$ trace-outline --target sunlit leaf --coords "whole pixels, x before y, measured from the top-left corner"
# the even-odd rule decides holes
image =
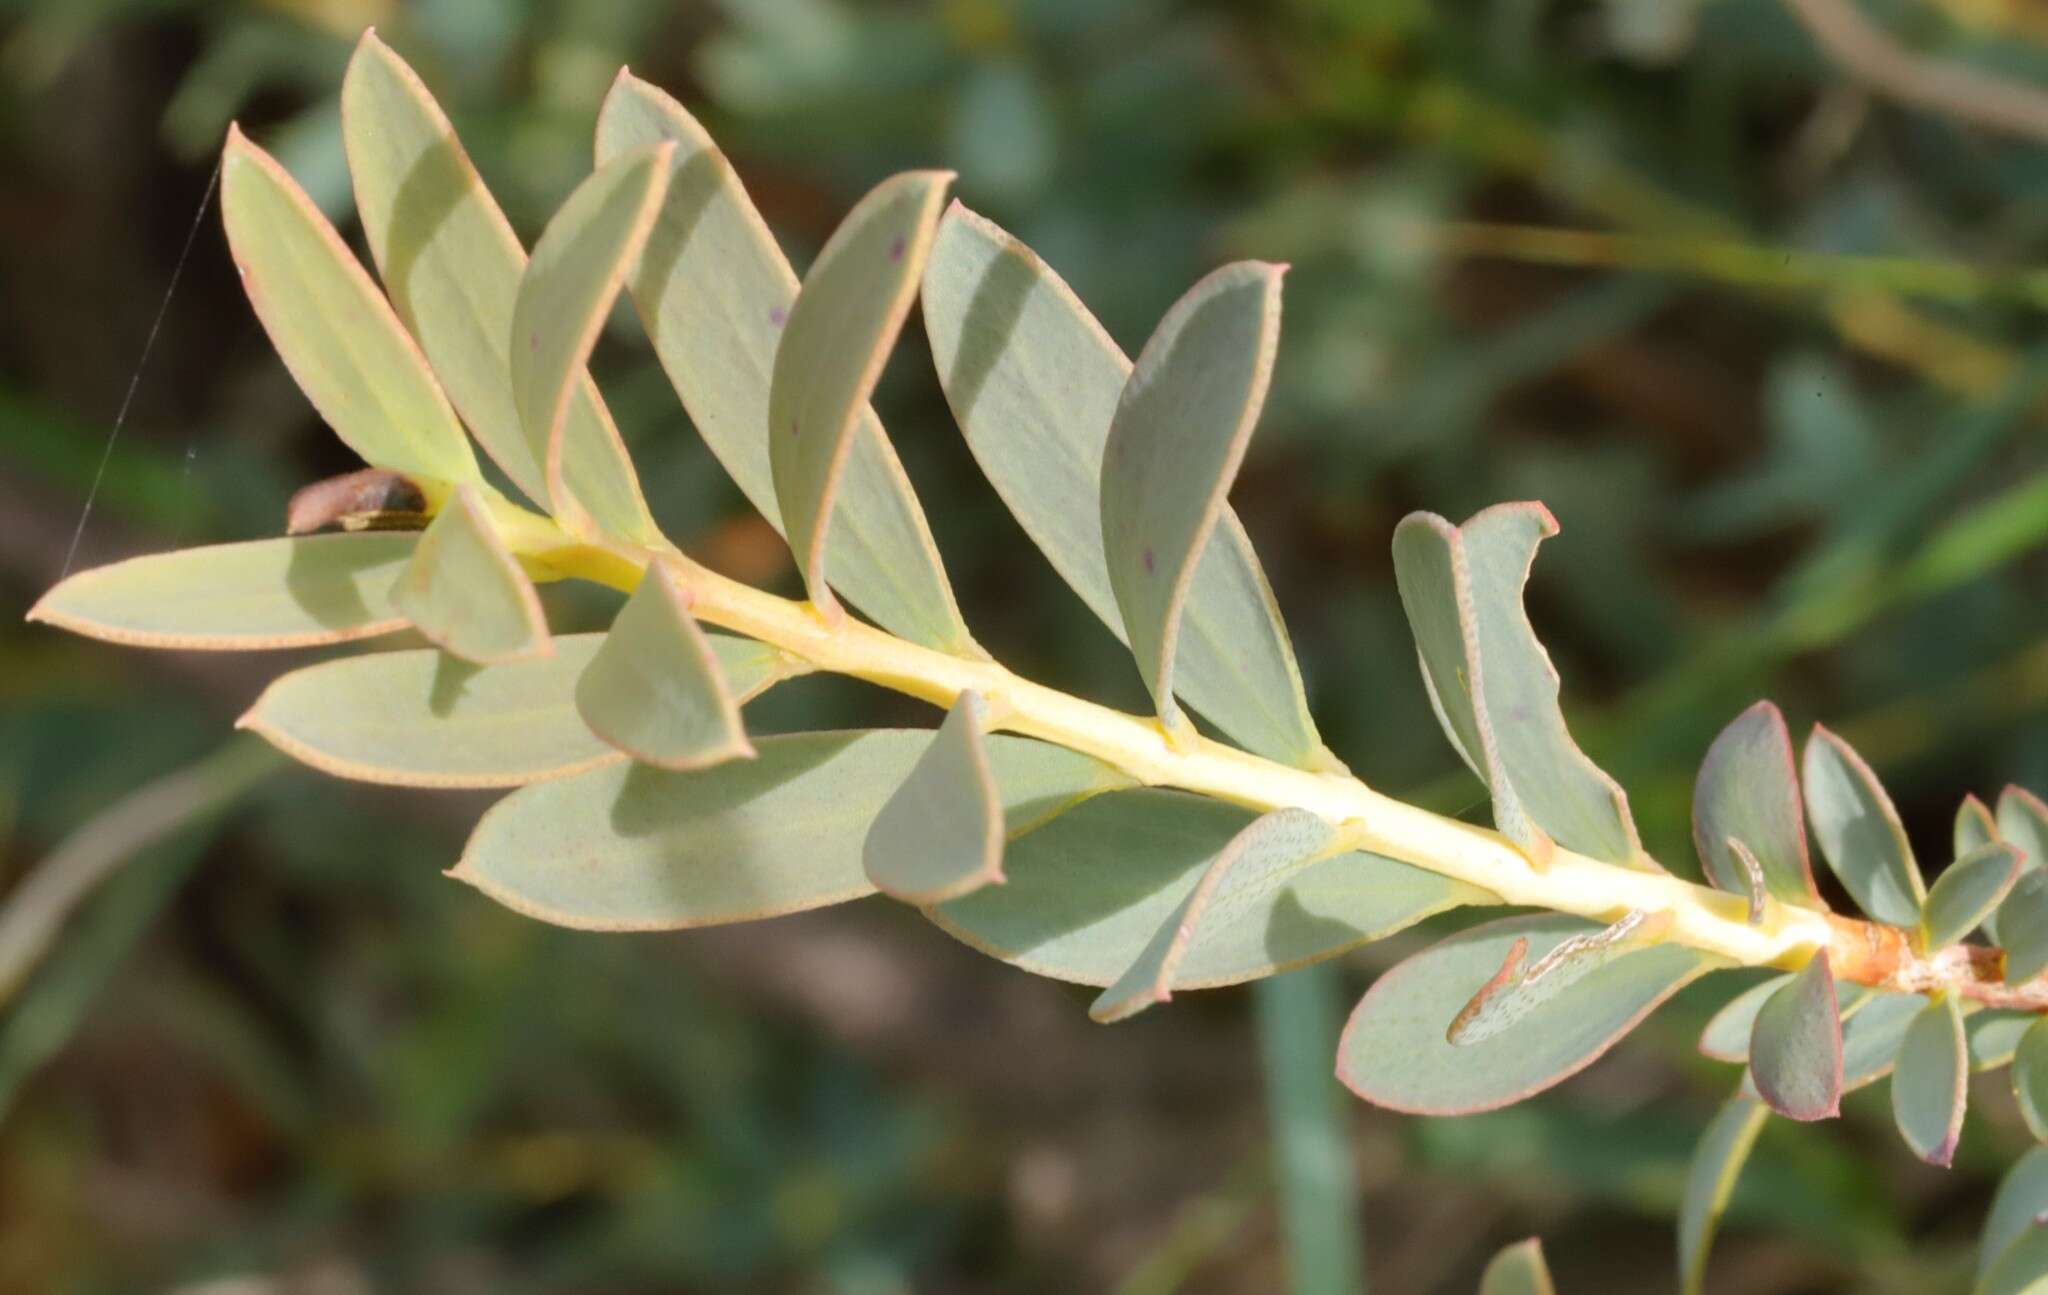
[[[1335,831],[1325,819],[1302,809],[1280,809],[1262,815],[1236,834],[1218,853],[1189,894],[1120,977],[1099,996],[1089,1011],[1092,1018],[1103,1023],[1121,1020],[1168,999],[1180,965],[1207,940],[1238,925],[1294,876],[1325,855]]]
[[[403,630],[406,617],[391,603],[390,591],[416,545],[415,535],[392,533],[279,538],[179,550],[135,558],[80,572],[48,591],[27,616],[90,637],[130,646],[231,651],[325,645]]]
[[[1903,1138],[1914,1153],[1930,1163],[1945,1166],[1951,1161],[1961,1127],[1967,1094],[1967,1057],[1962,1017],[1957,1001],[1951,996],[1942,996],[1915,1015],[1901,1039],[1891,1086],[1894,1119]]]
[[[1991,811],[1979,798],[1972,794],[1965,796],[1958,809],[1953,826],[1953,854],[1957,859],[1999,838],[1997,827]]]
[[[769,457],[780,514],[812,601],[829,615],[837,607],[826,576],[830,517],[860,419],[911,306],[952,172],[919,170],[891,177],[863,196],[826,242],[788,313],[772,369],[768,416]]]
[[[628,285],[655,349],[699,432],[757,511],[779,530],[784,530],[769,459],[769,392],[774,359],[789,308],[798,294],[798,280],[724,157],[698,123],[666,93],[623,70],[603,105],[596,134],[599,164],[663,141],[675,143],[670,189]],[[911,640],[958,654],[973,651],[921,508],[873,411],[861,410],[831,520],[826,569],[831,585],[884,628]]]
[[[576,495],[566,476],[566,428],[578,391],[588,384],[587,361],[628,270],[641,251],[668,183],[670,145],[664,144],[614,159],[580,183],[551,218],[520,281],[510,323],[512,394],[529,453],[544,471],[549,509],[579,534],[592,535],[601,530],[597,514]],[[651,532],[635,518],[635,531]]]
[[[371,31],[362,37],[341,88],[343,139],[364,234],[396,312],[416,337],[452,403],[483,447],[528,498],[545,506],[549,497],[544,467],[529,445],[514,402],[511,363],[512,315],[527,256],[518,238],[484,185],[444,114],[413,70]],[[649,541],[656,535],[624,445],[592,383],[580,374],[564,431],[563,475],[570,491],[602,529],[632,540]]]
[[[1256,817],[1250,810],[1177,791],[1147,788],[1098,796],[1007,843],[1004,859],[1006,882],[929,910],[935,922],[976,949],[1038,975],[1104,987],[1121,977],[1193,891],[1217,855]],[[1456,905],[1493,902],[1488,892],[1379,856],[1355,851],[1319,861],[1289,879],[1225,927],[1210,931],[1180,959],[1170,986],[1175,991],[1233,984],[1336,955]]]
[[[1112,632],[1123,637],[1123,623],[1105,562],[1100,502],[1104,445],[1132,364],[1067,285],[1024,244],[955,201],[941,222],[923,284],[923,320],[952,412],[987,478],[1053,567]],[[1268,758],[1306,767],[1328,762],[1303,697],[1301,678],[1278,609],[1240,521],[1226,505],[1196,566],[1180,624],[1173,685],[1178,697],[1233,740]]]
[[[1107,571],[1128,642],[1162,719],[1170,728],[1183,724],[1172,690],[1180,623],[1198,562],[1219,519],[1265,399],[1278,346],[1282,266],[1242,261],[1216,270],[1197,283],[1170,308],[1147,342],[1125,385],[1108,430],[1100,479],[1101,526]]]
[[[1706,1127],[1692,1157],[1679,1210],[1677,1237],[1678,1258],[1682,1295],[1697,1295],[1703,1288],[1707,1262],[1713,1238],[1744,1165],[1767,1118],[1769,1110],[1758,1100],[1739,1094],[1728,1100]]]
[[[593,733],[636,760],[672,770],[690,770],[753,755],[730,683],[724,678],[713,644],[688,611],[688,596],[665,563],[656,559],[618,613],[603,644],[580,675],[574,689],[575,708]]]
[[[2048,1142],[2048,1030],[2040,1019],[2026,1030],[2014,1049],[2010,1078],[2017,1104],[2025,1121],[2037,1140]]]
[[[1478,1295],[1555,1295],[1555,1288],[1546,1264],[1539,1239],[1531,1238],[1502,1249],[1494,1256],[1482,1274]]]
[[[2048,1147],[2033,1147],[2019,1158],[2000,1183],[1986,1217],[1978,1254],[1977,1278],[1982,1281],[2009,1247],[2025,1233],[2040,1230],[2038,1220],[2048,1212]]]
[[[862,842],[873,819],[929,743],[929,733],[906,729],[770,736],[757,740],[757,757],[681,774],[631,762],[524,787],[499,802],[480,820],[453,874],[518,912],[560,925],[597,930],[675,929],[752,920],[853,899],[874,892],[862,868]],[[1071,799],[1069,780],[1044,776],[1086,758],[1024,738],[990,737],[988,753],[1010,817],[1029,823]]]
[[[1964,938],[1994,912],[2018,879],[2021,855],[2010,844],[1990,843],[1954,862],[1938,876],[1927,895],[1917,933],[1922,950],[1936,950]]]
[[[1758,701],[1723,729],[1709,748],[1698,773],[1693,800],[1693,831],[1696,850],[1709,879],[1719,888],[1740,895],[1749,891],[1744,868],[1726,843],[1731,836],[1746,846],[1759,864],[1767,892],[1782,901],[1824,909],[1811,876],[1797,774],[1789,732],[1779,709],[1769,701]]]
[[[559,636],[549,657],[480,668],[436,650],[402,650],[349,657],[296,670],[274,681],[239,722],[298,760],[338,776],[379,783],[440,788],[517,786],[626,760],[626,756],[590,731],[574,705],[577,679],[599,649],[603,634]],[[808,666],[771,645],[715,632],[707,636],[735,703],[743,703],[776,682],[806,672]]]
[[[1396,527],[1393,546],[1397,582],[1422,663],[1424,679],[1448,737],[1490,789],[1496,825],[1540,866],[1548,862],[1552,840],[1592,857],[1629,866],[1645,866],[1624,792],[1572,742],[1558,705],[1558,675],[1524,613],[1522,594],[1539,542],[1557,532],[1556,522],[1540,504],[1505,504],[1484,510],[1459,527],[1428,512],[1411,514]]]
[[[1803,768],[1808,812],[1822,853],[1846,888],[1868,916],[1882,922],[1911,928],[1917,924],[1926,890],[1897,812],[1872,770],[1847,743],[1817,724],[1805,747]]]
[[[987,757],[985,724],[986,702],[971,690],[961,693],[909,775],[884,806],[868,833],[864,848],[866,874],[881,892],[910,903],[929,904],[955,898],[1003,879],[1002,856],[1006,828],[1001,795]]]
[[[1750,1070],[1757,1092],[1772,1109],[1794,1120],[1807,1121],[1831,1118],[1838,1113],[1843,1080],[1843,1038],[1827,951],[1822,950],[1800,971],[1762,1003],[1755,1020],[1749,1051]]]
[[[547,655],[551,641],[535,586],[505,546],[473,486],[462,485],[421,536],[391,592],[391,602],[423,636],[446,651],[480,665]]]
[[[1632,910],[1600,931],[1570,937],[1536,958],[1528,958],[1526,943],[1515,944],[1494,977],[1473,994],[1448,1027],[1445,1036],[1455,1046],[1469,1046],[1518,1025],[1536,1009],[1617,960],[1663,939],[1670,929],[1669,914],[1651,915],[1641,910]]]
[[[1597,932],[1600,927],[1569,915],[1543,914],[1492,921],[1451,937],[1406,960],[1376,981],[1353,1013],[1340,1046],[1338,1075],[1355,1093],[1376,1104],[1412,1113],[1463,1114],[1507,1105],[1539,1092],[1583,1069],[1679,988],[1722,963],[1710,955],[1672,942],[1641,948],[1587,976],[1536,1008],[1511,1029],[1460,1047],[1445,1038],[1448,1026],[1477,991],[1499,971],[1516,941],[1527,940],[1526,957],[1537,960],[1568,939]]]
[[[231,250],[248,297],[285,366],[328,425],[370,465],[441,483],[475,479],[479,473],[464,432],[418,348],[364,269],[305,193],[271,156],[231,127],[222,164],[221,205]]]

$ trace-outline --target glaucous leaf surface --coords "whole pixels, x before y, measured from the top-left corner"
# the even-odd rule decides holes
[[[1628,866],[1646,866],[1624,792],[1572,742],[1558,703],[1559,678],[1525,614],[1522,593],[1540,541],[1558,532],[1556,522],[1540,504],[1516,503],[1486,508],[1459,527],[1429,512],[1411,514],[1396,527],[1393,543],[1396,578],[1430,693],[1448,738],[1490,789],[1496,825],[1540,866],[1548,861],[1553,840],[1590,857]]]
[[[403,630],[406,618],[392,603],[389,593],[413,551],[418,536],[401,532],[276,538],[179,550],[128,559],[75,574],[48,591],[28,613],[28,618],[105,641],[140,647],[230,651],[319,646]]]
[[[453,875],[519,912],[560,925],[595,930],[663,930],[753,920],[858,898],[874,891],[862,868],[862,843],[870,823],[930,742],[928,733],[909,729],[768,736],[756,742],[757,757],[683,774],[640,764],[615,765],[522,788],[499,802],[480,820]],[[1105,776],[1097,762],[1048,744],[998,734],[989,740],[989,754],[1010,818],[1034,822]]]
[[[572,531],[590,538],[602,532],[598,512],[578,496],[566,477],[566,426],[578,391],[588,384],[587,362],[629,267],[639,255],[668,183],[671,145],[661,144],[613,159],[581,182],[551,217],[520,280],[511,316],[511,379],[514,402],[531,457],[542,466],[549,508]],[[650,533],[653,526],[634,521],[636,532]],[[611,499],[606,511],[616,514],[621,504]]]
[[[799,282],[724,156],[695,119],[664,92],[622,70],[603,106],[596,135],[599,164],[664,141],[674,142],[669,189],[642,256],[629,277],[629,288],[656,352],[701,436],[759,514],[785,534],[769,457],[769,397],[774,358]],[[877,418],[861,409],[832,515],[825,571],[832,586],[885,629],[913,641],[957,654],[973,653],[923,512]]]
[[[1828,955],[1823,949],[1760,1005],[1752,1031],[1748,1061],[1756,1090],[1770,1108],[1794,1120],[1813,1121],[1838,1115],[1843,1078],[1843,1039]]]
[[[1816,839],[1828,863],[1867,916],[1881,922],[1915,928],[1926,890],[1897,812],[1872,770],[1846,742],[1817,724],[1805,747],[1803,767],[1807,807]]]
[[[2048,805],[2023,788],[2010,784],[2000,795],[1994,829],[1996,836],[2021,851],[2022,878],[2009,902],[2014,909],[2009,939],[2005,931],[2004,908],[1985,927],[1989,936],[2008,949],[2007,983],[2020,983],[2048,967],[2048,880],[2031,877],[2048,863]]]
[[[1692,818],[1695,847],[1707,876],[1717,888],[1741,895],[1750,889],[1744,868],[1725,842],[1732,836],[1748,848],[1760,866],[1767,892],[1780,900],[1812,908],[1824,908],[1811,875],[1796,766],[1789,732],[1779,709],[1769,701],[1758,701],[1725,727],[1709,747],[1696,779]]]
[[[826,580],[829,524],[842,477],[862,415],[913,302],[952,172],[914,171],[890,177],[862,197],[826,242],[789,310],[772,368],[768,413],[769,459],[780,515],[812,601],[829,614],[837,605]]]
[[[1004,883],[929,910],[934,922],[972,947],[1035,975],[1105,987],[1123,974],[1195,888],[1215,857],[1257,816],[1243,808],[1170,789],[1133,789],[1095,797],[1006,844]],[[1354,851],[1314,863],[1186,952],[1173,972],[1172,990],[1195,989],[1238,983],[1338,954],[1459,904],[1494,902],[1485,891],[1381,856]]]
[[[549,497],[544,465],[530,447],[514,400],[511,349],[513,309],[528,259],[519,239],[483,183],[443,112],[413,70],[371,31],[365,33],[349,65],[341,93],[343,138],[363,231],[396,312],[418,341],[448,397],[482,447],[529,499],[545,507]],[[643,543],[656,537],[629,455],[593,383],[579,372],[563,433],[563,476],[570,493],[604,531]]]
[[[1125,632],[1105,560],[1100,500],[1104,449],[1132,364],[1063,280],[1025,245],[956,201],[942,219],[923,283],[924,322],[941,383],[972,452],[999,495],[1060,576],[1120,639]],[[1296,661],[1270,589],[1242,525],[1226,504],[1196,566],[1181,619],[1172,686],[1182,701],[1243,747],[1284,763],[1310,767],[1328,761],[1309,714]]]
[[[863,859],[868,877],[882,893],[916,905],[939,903],[1004,880],[1002,861],[1006,827],[1002,798],[987,757],[986,704],[977,692],[962,691],[906,779],[885,804],[867,833]]]
[[[2012,846],[2001,843],[1989,843],[1955,861],[1937,877],[1924,902],[1917,935],[1923,950],[1938,949],[1965,938],[1994,912],[2019,876],[2020,856]]]
[[[502,541],[472,484],[460,485],[419,538],[391,593],[391,602],[423,636],[444,650],[477,664],[492,664],[545,655],[551,651],[551,640],[534,584]]]
[[[1407,959],[1376,981],[1350,1017],[1339,1050],[1338,1077],[1360,1096],[1379,1105],[1415,1114],[1464,1114],[1512,1104],[1563,1080],[1591,1063],[1674,991],[1722,963],[1709,955],[1677,944],[1658,944],[1632,952],[1591,973],[1533,1009],[1512,1028],[1460,1047],[1449,1042],[1445,1032],[1464,1006],[1502,968],[1517,940],[1527,940],[1525,957],[1538,960],[1567,939],[1599,932],[1599,926],[1561,913],[1495,920],[1451,937]]]
[[[1975,1295],[2041,1295],[2048,1290],[2048,1225],[2034,1224],[2016,1237],[1992,1264],[1975,1289]]]
[[[589,730],[575,707],[576,682],[606,637],[600,633],[558,636],[548,657],[482,668],[434,649],[390,651],[349,657],[293,671],[274,681],[239,722],[299,761],[338,776],[372,782],[435,788],[509,787],[571,774],[628,758]],[[742,704],[777,681],[807,672],[808,666],[771,645],[713,632],[706,636],[735,703]]]
[[[731,683],[725,679],[712,642],[688,611],[688,596],[665,562],[658,559],[649,563],[641,582],[619,611],[599,650],[578,677],[574,692],[576,711],[593,733],[636,760],[670,770],[692,770],[755,754],[744,729]]]
[[[1725,1062],[1746,1063],[1749,1058],[1750,1039],[1757,1014],[1774,991],[1791,981],[1790,975],[1777,975],[1759,982],[1742,991],[1713,1016],[1703,1031],[1698,1046],[1703,1055]],[[1837,981],[1834,986],[1838,1018],[1846,1023],[1869,997],[1866,988],[1853,982]]]
[[[1214,934],[1225,938],[1293,876],[1326,855],[1335,830],[1324,818],[1303,809],[1280,809],[1262,815],[1238,832],[1217,854],[1194,887],[1121,976],[1098,997],[1090,1009],[1091,1018],[1104,1023],[1123,1020],[1152,1005],[1168,1001],[1179,967]]]
[[[1922,1009],[1910,1022],[1901,1040],[1891,1084],[1893,1115],[1902,1137],[1914,1153],[1930,1163],[1945,1166],[1951,1161],[1961,1127],[1967,1094],[1968,1067],[1962,1016],[1954,997],[1945,996]]]
[[[1902,1042],[1909,1027],[1928,1007],[1925,995],[1872,992],[1853,1016],[1846,1018],[1844,1026],[1844,1093],[1853,1091],[1892,1073]]]
[[[1682,1295],[1698,1295],[1703,1289],[1707,1262],[1715,1231],[1731,1197],[1741,1171],[1769,1114],[1763,1102],[1739,1093],[1724,1104],[1704,1130],[1690,1163],[1678,1213],[1677,1246]]]
[[[2010,1079],[2020,1113],[2037,1140],[2048,1142],[2048,1031],[2038,1019],[2021,1037],[2015,1048],[2011,1065]]]
[[[2024,788],[2009,784],[2001,794],[1998,805],[1996,827],[2000,838],[2022,851],[2025,855],[2024,866],[2030,869],[2048,866],[2048,804]]]
[[[479,472],[463,429],[418,348],[356,258],[304,191],[269,154],[231,126],[222,163],[221,202],[230,248],[247,295],[281,359],[324,421],[367,463],[421,479],[423,487],[475,479]]]
[[[1140,354],[1120,396],[1107,434],[1100,479],[1100,519],[1106,567],[1127,640],[1163,722],[1171,728],[1184,724],[1172,692],[1180,625],[1196,569],[1224,507],[1265,399],[1278,346],[1282,267],[1257,261],[1224,265],[1195,284],[1166,313]]]
[[[2000,1069],[2010,1063],[2022,1034],[2039,1018],[2035,1013],[2001,1009],[1979,1009],[1965,1013],[1966,1047],[1972,1072]]]
[[[1483,1272],[1478,1295],[1556,1295],[1555,1288],[1544,1259],[1539,1238],[1530,1238],[1505,1248],[1496,1254]]]
[[[2026,866],[1996,913],[1996,936],[2006,955],[2005,979],[2008,984],[2022,984],[2048,969],[2048,871]]]
[[[1980,1283],[2009,1247],[2025,1233],[2041,1230],[2037,1220],[2048,1211],[2048,1148],[2034,1147],[2024,1153],[2001,1180],[1986,1217],[1978,1254],[1977,1275]]]
[[[1975,795],[1967,795],[1958,808],[1953,827],[1953,856],[1959,859],[1982,846],[1998,839],[1997,825],[1990,809]]]

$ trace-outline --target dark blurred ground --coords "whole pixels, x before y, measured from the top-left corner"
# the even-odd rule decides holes
[[[1329,741],[1369,782],[1460,812],[1478,799],[1430,720],[1389,576],[1387,536],[1402,512],[1542,497],[1562,520],[1531,595],[1583,741],[1629,787],[1650,848],[1683,865],[1691,769],[1715,728],[1758,694],[1843,730],[1885,774],[1929,862],[1964,791],[2048,780],[2048,441],[2035,414],[2044,294],[2026,272],[2048,248],[2048,142],[1967,127],[1860,90],[1773,0],[1299,0],[1265,3],[426,0],[8,0],[0,24],[0,881],[12,880],[125,792],[218,746],[279,660],[140,654],[10,625],[56,575],[231,116],[275,150],[333,214],[348,209],[333,98],[355,33],[370,22],[423,71],[526,236],[587,168],[595,105],[622,61],[704,115],[801,266],[858,192],[905,165],[957,166],[962,196],[1036,245],[1134,352],[1161,310],[1203,270],[1239,254],[1292,261],[1280,376],[1234,502],[1263,549]],[[1001,968],[879,900],[762,926],[671,937],[595,937],[541,928],[442,878],[480,798],[381,792],[293,771],[120,875],[0,1017],[0,1292],[1276,1291],[1282,1279],[1257,1047],[1243,991],[1196,995],[1110,1030],[1088,1024],[1083,993]],[[1671,1215],[1691,1142],[1734,1076],[1692,1054],[1697,1027],[1740,978],[1718,978],[1675,1004],[1590,1073],[1535,1102],[1491,1116],[1427,1123],[1348,1105],[1372,1290],[1466,1292],[1497,1245],[1540,1231],[1567,1293],[1670,1289]],[[265,347],[209,210],[99,490],[76,562],[276,532],[292,486],[349,466]],[[1767,1132],[1712,1269],[1716,1291],[1960,1291],[1989,1188],[2027,1136],[1998,1081],[1980,1084],[1956,1170],[1919,1167],[1890,1134],[1882,1085],[1827,1127]],[[1027,674],[1129,704],[1136,673],[1005,516],[952,430],[920,340],[902,347],[880,400],[980,640]],[[621,329],[598,366],[659,514],[685,546],[750,579],[786,580],[787,554],[701,451],[639,336]],[[1916,51],[2048,85],[2048,22],[2025,0],[1887,0],[1866,10]],[[749,709],[756,728],[930,721],[908,702],[807,680]],[[1814,254],[1908,257],[1958,269],[1937,300],[1894,293],[1906,271]],[[1560,251],[1480,220],[1621,234]],[[1422,934],[1347,959],[1347,997]],[[605,602],[565,595],[552,608],[557,629],[601,623]]]

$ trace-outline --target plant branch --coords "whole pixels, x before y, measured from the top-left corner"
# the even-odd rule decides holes
[[[1905,50],[1860,11],[1852,0],[1787,0],[1787,6],[1821,47],[1863,82],[1894,99],[2003,132],[2048,142],[2048,92],[2003,79],[1960,64],[1918,57]]]

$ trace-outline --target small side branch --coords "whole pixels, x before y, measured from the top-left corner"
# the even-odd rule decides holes
[[[1890,98],[2005,133],[2048,142],[2048,91],[2018,84],[1960,64],[1918,57],[1905,50],[1860,11],[1853,0],[1787,0],[1788,7],[1821,47],[1861,81]]]

